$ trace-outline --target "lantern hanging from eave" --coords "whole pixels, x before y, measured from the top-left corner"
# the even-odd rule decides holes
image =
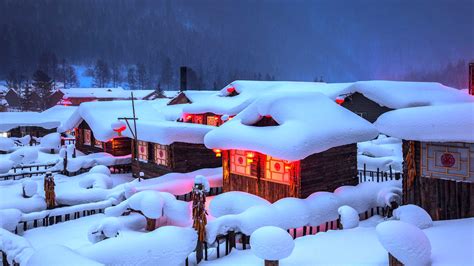
[[[252,163],[254,161],[255,153],[250,151],[249,150],[246,154],[247,159],[247,163]]]
[[[125,123],[123,121],[117,120],[117,121],[111,124],[111,126],[112,130],[118,134],[118,136],[122,136],[122,133],[127,127]]]
[[[235,92],[235,88],[233,87],[228,87],[227,90],[228,93],[231,94]]]
[[[219,149],[213,149],[213,151],[216,155],[216,157],[221,157],[222,155],[222,151]]]
[[[293,162],[285,160],[284,162],[284,166],[286,170],[291,170],[293,167]]]
[[[342,105],[343,104],[345,100],[344,97],[338,96],[335,101],[336,101],[337,104]]]

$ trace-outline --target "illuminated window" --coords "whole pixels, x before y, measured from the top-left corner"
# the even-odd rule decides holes
[[[138,141],[138,159],[141,161],[148,161],[148,143],[144,141]]]
[[[155,144],[155,160],[156,164],[160,165],[169,166],[169,159],[168,150],[166,145]]]
[[[230,169],[231,173],[234,173],[239,175],[252,176],[251,167],[251,163],[247,162],[246,152],[242,150],[231,150],[230,153]]]
[[[95,140],[94,146],[98,148],[102,148],[102,142],[96,139]]]
[[[286,167],[285,162],[284,160],[277,159],[267,155],[266,157],[265,172],[265,179],[268,179],[276,181],[281,182],[289,183],[290,177],[290,168]]]
[[[216,126],[218,126],[220,118],[217,116],[207,116],[207,125]]]
[[[84,145],[91,145],[91,130],[87,129],[84,129]]]
[[[194,115],[193,118],[193,123],[198,124],[203,124],[203,115]]]

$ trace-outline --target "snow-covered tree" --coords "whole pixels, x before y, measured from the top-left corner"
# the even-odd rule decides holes
[[[101,88],[106,87],[109,81],[110,81],[111,75],[110,69],[108,65],[104,60],[100,59],[98,59],[94,67],[94,71],[93,80],[94,86],[96,86]]]

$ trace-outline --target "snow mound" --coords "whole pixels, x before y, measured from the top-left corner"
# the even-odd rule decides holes
[[[108,189],[112,188],[113,184],[113,180],[108,176],[104,174],[100,173],[88,173],[83,179],[79,181],[79,186],[83,188],[97,188]]]
[[[14,231],[16,227],[21,220],[22,216],[22,212],[20,210],[16,209],[3,209],[1,210],[0,211],[0,218],[1,216],[0,223],[0,228],[2,228],[9,231]]]
[[[26,179],[22,181],[22,184],[24,195],[29,198],[30,197],[37,193],[38,187],[37,182],[34,181],[30,179]]]
[[[265,260],[280,260],[285,258],[292,254],[295,245],[292,237],[284,230],[280,228],[271,226],[265,226],[267,227],[262,227],[257,230],[252,234],[250,239],[251,251],[258,257]]]
[[[99,242],[107,238],[117,237],[119,235],[119,231],[121,228],[121,224],[117,217],[106,217],[98,223],[90,227],[88,231],[88,238],[90,242],[95,243]]]
[[[243,212],[249,208],[254,206],[261,205],[270,205],[270,202],[262,198],[252,194],[244,192],[238,191],[231,191],[229,192],[223,193],[216,196],[214,198],[210,203],[209,208],[210,212],[213,217],[218,217],[230,214],[238,214]]]
[[[10,155],[9,159],[14,162],[18,164],[26,164],[33,163],[37,160],[38,156],[38,153],[37,149],[30,147],[22,147],[14,152],[10,154]]]
[[[429,214],[422,208],[416,205],[408,204],[410,205],[405,205],[401,206],[394,210],[393,214],[395,218],[399,220],[413,225],[421,229],[425,229],[430,227],[433,225],[433,221]]]
[[[93,167],[89,170],[89,173],[98,173],[103,174],[108,176],[112,176],[111,175],[110,169],[106,166],[102,165],[98,165]]]
[[[339,207],[338,211],[343,229],[349,229],[353,228],[358,227],[359,223],[359,215],[357,211],[353,208],[349,206],[345,205],[340,207]]]
[[[14,163],[12,160],[6,159],[0,159],[0,174],[8,173],[12,167],[13,167]]]
[[[164,203],[164,199],[159,192],[151,191],[144,191],[134,195],[128,199],[129,205],[131,209],[137,210],[142,212],[146,217],[154,219],[161,217]]]
[[[138,235],[132,235],[128,237],[120,237],[108,239],[80,249],[78,251],[81,255],[107,265],[182,265],[189,254],[193,252],[196,246],[197,239],[197,235],[194,229],[190,228],[183,228],[171,226],[166,226],[157,229],[151,232]]]
[[[51,133],[46,135],[41,138],[40,145],[42,148],[49,149],[59,150],[61,146],[61,137],[59,133]]]
[[[9,138],[4,137],[0,137],[0,151],[8,152],[9,151],[13,149],[15,145],[13,140]]]
[[[431,245],[429,239],[422,230],[413,225],[399,221],[389,221],[378,224],[376,228],[377,237],[379,241],[385,249],[402,263],[405,265],[430,265],[431,261]]]
[[[25,146],[29,145],[31,140],[31,136],[30,135],[26,135],[26,136],[19,138],[15,138],[20,144]]]
[[[209,192],[210,189],[210,185],[209,181],[205,176],[201,175],[197,175],[194,180],[194,184],[199,184],[203,185],[203,189],[205,192]]]
[[[26,266],[42,266],[55,265],[88,266],[98,266],[103,264],[97,262],[80,255],[76,252],[67,247],[60,245],[49,245],[35,252],[29,259],[26,264]]]
[[[0,228],[0,250],[3,251],[6,256],[6,261],[3,261],[3,265],[13,265],[13,261],[21,265],[25,265],[26,262],[31,256],[34,252],[34,250],[29,242],[24,237],[17,235],[5,230]]]

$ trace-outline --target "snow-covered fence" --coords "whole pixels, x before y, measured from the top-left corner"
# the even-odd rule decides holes
[[[112,206],[116,203],[114,199],[109,199],[103,201],[83,204],[52,209],[50,210],[45,210],[37,212],[22,214],[20,219],[14,231],[16,235],[17,234],[33,228],[44,226],[48,226],[67,221],[77,219],[83,217],[92,215],[100,213],[104,213],[105,208]]]
[[[391,166],[389,166],[389,171],[381,171],[378,167],[376,171],[367,170],[366,166],[364,163],[364,168],[358,170],[358,177],[359,183],[368,182],[382,182],[394,180],[399,180],[402,178],[402,174],[399,172],[395,172],[393,171]]]

